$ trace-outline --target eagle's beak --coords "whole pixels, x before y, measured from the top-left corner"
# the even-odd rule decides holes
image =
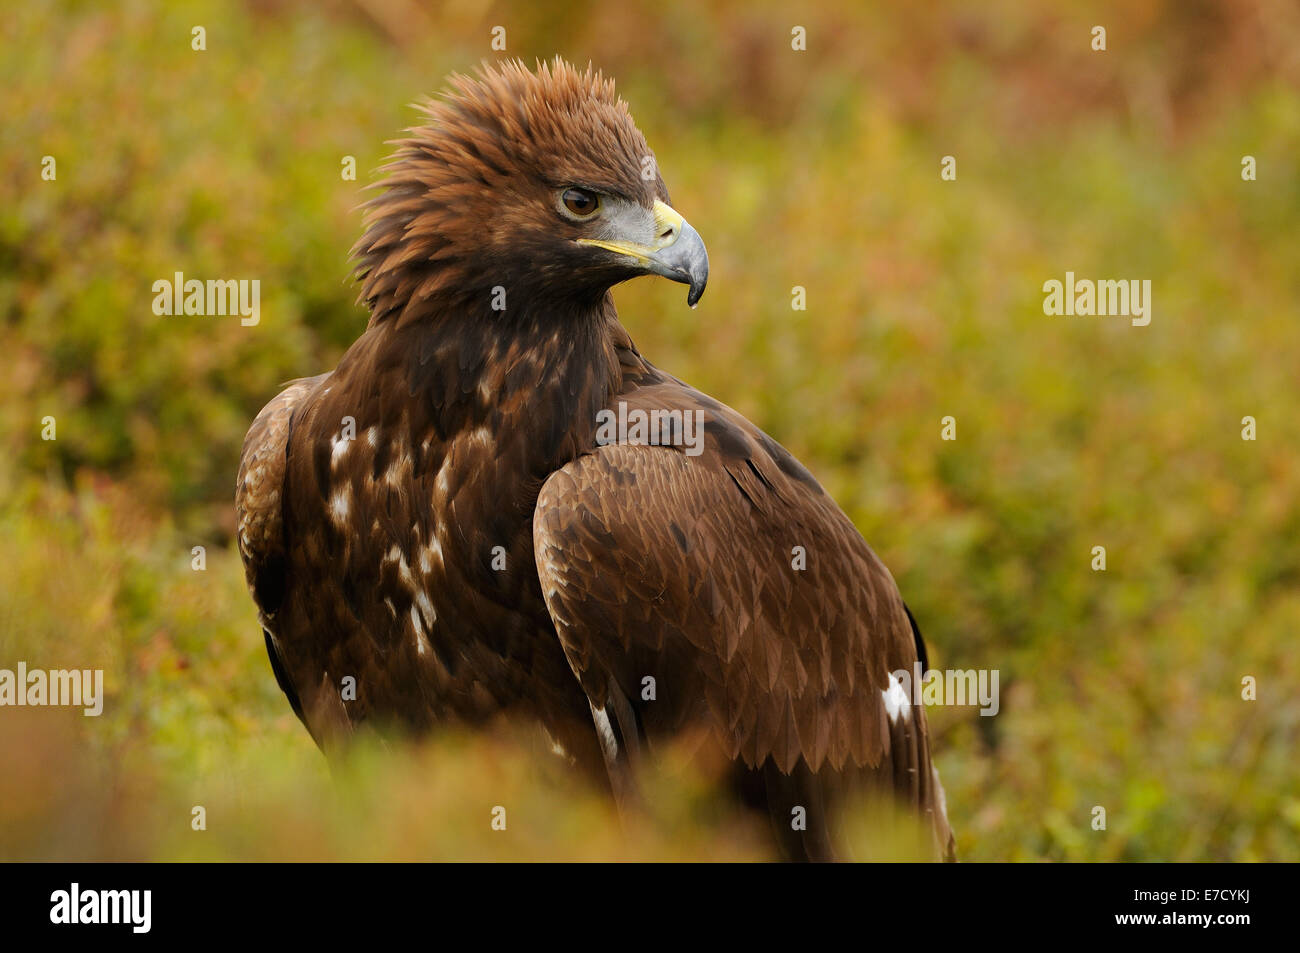
[[[602,248],[634,259],[646,272],[660,275],[689,286],[687,304],[694,308],[705,290],[709,272],[708,254],[700,235],[680,214],[663,202],[656,200],[653,207],[654,219],[654,241],[650,244],[629,241],[586,239],[578,239],[579,243]]]
[[[657,246],[648,259],[648,271],[688,285],[688,305],[694,308],[705,290],[709,272],[709,265],[707,251],[700,235],[680,214],[664,203],[656,200],[654,205]]]

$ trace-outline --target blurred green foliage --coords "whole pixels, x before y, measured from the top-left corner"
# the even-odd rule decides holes
[[[6,12],[0,72],[0,354],[0,666],[104,667],[111,696],[99,720],[53,710],[0,710],[0,858],[755,858],[767,848],[749,820],[730,815],[687,768],[669,772],[644,823],[623,830],[606,805],[515,733],[440,738],[410,749],[363,748],[334,781],[273,683],[232,541],[232,487],[242,432],[282,381],[329,368],[365,324],[347,273],[363,189],[418,98],[488,57],[491,26],[506,26],[509,55],[590,60],[616,78],[657,155],[676,204],[709,242],[713,278],[699,311],[685,310],[680,287],[643,279],[615,292],[624,322],[650,359],[749,415],[810,466],[893,570],[942,667],[1000,669],[1001,713],[930,709],[959,854],[970,860],[1300,860],[1300,664],[1288,649],[1300,624],[1299,387],[1300,13],[1285,4],[1245,3],[959,4],[883,8],[765,3],[520,4],[389,1],[141,3],[33,3]],[[1071,270],[1081,277],[1151,278],[1153,322],[1044,316],[1041,283]],[[235,317],[155,317],[151,284],[174,274],[261,279],[262,323],[245,329]],[[879,825],[858,824],[859,856],[879,856]],[[489,831],[488,810],[508,805],[510,834]],[[1092,24],[1108,26],[1108,51],[1088,49]],[[808,27],[809,53],[790,51],[794,23]],[[190,831],[192,805],[209,807],[208,831]],[[940,181],[941,156],[957,157],[958,180]],[[1259,181],[1241,181],[1244,154],[1258,158]],[[1089,570],[1094,545],[1108,548],[1107,572]],[[957,418],[958,440],[938,440],[943,416]],[[356,156],[359,182],[340,179],[343,156]],[[1244,415],[1258,418],[1259,440],[1240,439]],[[207,51],[190,50],[192,26],[207,28]],[[791,311],[792,286],[807,288],[808,310]],[[1240,699],[1244,675],[1258,679],[1258,701]],[[194,545],[207,546],[207,571],[190,569]],[[1091,830],[1092,806],[1107,808],[1108,830]],[[57,418],[57,441],[41,440],[43,416]],[[40,179],[44,155],[56,157],[57,180]]]

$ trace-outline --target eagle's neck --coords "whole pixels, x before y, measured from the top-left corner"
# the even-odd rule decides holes
[[[370,369],[388,380],[385,393],[399,393],[407,400],[402,412],[414,442],[446,445],[473,434],[492,439],[493,470],[504,477],[536,481],[594,446],[597,414],[622,387],[618,341],[624,338],[610,295],[594,302],[541,305],[515,313],[477,312],[462,307],[434,312],[424,321],[373,324],[362,339],[374,337],[368,348]]]

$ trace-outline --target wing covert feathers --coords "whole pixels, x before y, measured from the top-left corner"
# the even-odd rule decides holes
[[[634,401],[709,401],[707,438],[698,457],[672,448],[625,443],[603,446],[563,467],[544,483],[534,516],[534,548],[542,589],[566,655],[594,706],[604,707],[612,685],[631,702],[648,740],[675,735],[690,725],[706,725],[726,756],[756,770],[768,763],[797,782],[799,772],[869,775],[934,819],[940,846],[949,840],[932,765],[923,705],[898,704],[890,672],[912,671],[922,645],[891,576],[844,514],[792,457],[735,412],[677,385]]]

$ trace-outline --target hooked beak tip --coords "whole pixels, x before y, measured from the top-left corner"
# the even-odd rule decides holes
[[[693,309],[697,307],[697,305],[703,294],[707,283],[707,275],[702,279],[697,280],[695,279],[690,280],[687,300],[688,306]]]

